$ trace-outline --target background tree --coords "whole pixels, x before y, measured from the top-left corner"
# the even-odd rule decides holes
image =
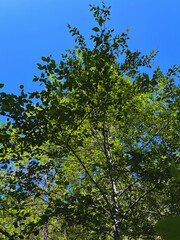
[[[0,231],[2,236],[11,239],[26,239],[33,235],[32,239],[42,239],[45,227],[48,226],[48,232],[47,239],[156,239],[160,239],[154,225],[163,216],[175,215],[179,214],[179,186],[172,181],[169,171],[169,164],[173,159],[177,165],[179,161],[179,123],[180,89],[174,83],[173,76],[179,72],[179,67],[175,66],[164,73],[158,68],[153,71],[152,78],[141,69],[151,68],[151,64],[157,53],[153,51],[148,55],[141,55],[139,51],[132,52],[127,45],[128,33],[112,36],[114,30],[108,30],[105,25],[110,13],[103,3],[102,8],[90,5],[98,26],[91,29],[96,33],[90,37],[94,48],[88,48],[84,38],[76,28],[69,27],[77,45],[73,51],[68,50],[58,65],[51,57],[41,57],[45,64],[38,64],[38,68],[43,71],[40,77],[35,76],[33,81],[38,81],[44,86],[43,90],[25,94],[21,84],[21,95],[0,93],[1,114],[7,117],[7,124],[2,124],[0,129],[1,141],[1,216],[4,220]]]

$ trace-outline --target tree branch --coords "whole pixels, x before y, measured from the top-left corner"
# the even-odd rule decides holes
[[[118,198],[122,196],[128,189],[139,181],[139,179],[137,179],[137,180],[127,186],[124,190],[120,191],[120,195],[119,193]]]
[[[168,121],[159,129],[158,130],[148,141],[145,145],[140,148],[143,150],[144,150],[144,149],[151,141],[161,130],[165,128],[170,121],[171,120]]]
[[[109,202],[106,196],[103,191],[99,186],[97,183],[92,177],[84,164],[81,159],[71,147],[69,144],[67,144],[70,150],[74,155],[77,159],[83,168],[85,172],[88,176],[91,181],[96,187],[99,191],[103,197],[108,207],[109,211],[109,212],[113,218],[111,207]]]
[[[152,214],[155,214],[163,216],[167,216],[167,214],[165,214],[153,211],[145,210],[135,210],[134,208],[134,211],[144,212]]]
[[[135,205],[143,198],[155,189],[159,183],[159,181],[155,186],[140,196],[139,198],[135,200],[133,204],[129,207],[129,209],[125,214],[125,215],[133,208],[134,208]]]
[[[91,109],[91,111],[90,111],[81,119],[80,123],[75,126],[74,129],[73,128],[69,135],[67,139],[67,144],[68,144],[71,136],[73,132],[79,128],[88,115],[92,113],[91,112],[95,109]]]

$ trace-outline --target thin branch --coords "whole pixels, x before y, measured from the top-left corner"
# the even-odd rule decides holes
[[[32,206],[44,206],[42,205],[46,206],[50,204],[46,203],[41,203],[43,204],[37,203],[32,204],[34,203],[30,204],[26,204],[24,205],[25,207]]]
[[[148,146],[152,139],[160,132],[161,132],[161,130],[165,128],[170,121],[171,120],[168,121],[159,129],[158,130],[148,141],[145,145],[141,147],[141,148],[143,151],[145,147]]]
[[[135,200],[133,204],[129,207],[129,209],[125,214],[125,215],[133,208],[134,208],[135,205],[138,204],[139,201],[151,192],[158,186],[159,182],[155,185],[155,186],[143,194],[137,199]]]
[[[67,144],[68,144],[71,136],[73,132],[79,128],[83,122],[87,117],[87,116],[91,114],[91,112],[93,112],[94,109],[92,108],[90,112],[87,113],[81,120],[79,124],[74,127],[74,130],[73,128],[69,135],[67,139]]]
[[[111,214],[113,220],[113,217],[109,201],[108,200],[102,189],[101,189],[97,183],[92,177],[87,169],[81,159],[71,147],[68,143],[68,146],[70,150],[78,160],[79,162],[82,166],[86,174],[87,174],[91,181],[96,187],[99,191],[103,197],[105,201],[106,202],[109,209],[110,214]]]
[[[120,195],[119,193],[118,198],[122,196],[128,189],[139,181],[139,179],[137,179],[137,180],[127,186],[124,190],[120,191]]]
[[[114,236],[107,232],[106,234],[114,239]]]
[[[96,142],[102,151],[106,158],[106,151],[104,147],[103,148],[104,144],[103,145],[104,142],[101,143],[99,139],[98,138],[99,137],[101,139],[101,137],[98,131],[95,129],[91,127],[91,131],[92,131],[97,134],[97,138],[95,139],[96,141]],[[103,141],[105,140],[102,140],[102,142]]]
[[[145,210],[141,210],[133,209],[133,211],[146,212],[146,213],[155,214],[163,216],[167,216],[167,214],[165,214],[153,211]]]

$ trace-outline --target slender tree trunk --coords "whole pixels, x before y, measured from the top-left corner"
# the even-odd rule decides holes
[[[119,208],[117,195],[118,193],[116,186],[116,181],[114,175],[114,173],[113,158],[109,141],[110,133],[109,129],[106,125],[107,135],[107,139],[105,144],[106,145],[107,142],[107,147],[105,146],[106,156],[107,154],[107,159],[109,162],[111,167],[110,168],[110,178],[112,190],[112,198],[114,209],[114,240],[122,240],[122,235],[120,227],[120,221],[118,211]]]
[[[44,228],[43,240],[47,240],[48,236],[48,232],[49,226],[47,223]],[[45,175],[44,180],[44,187],[45,189],[48,183],[47,179],[47,175]]]
[[[44,228],[44,231],[43,240],[47,240],[48,236],[48,232],[49,226],[47,223]]]

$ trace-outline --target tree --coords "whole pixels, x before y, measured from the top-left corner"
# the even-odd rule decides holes
[[[25,239],[31,235],[31,239],[41,239],[46,229],[48,233],[47,239],[160,239],[154,225],[163,216],[176,215],[180,213],[179,206],[179,186],[173,182],[169,171],[169,167],[172,160],[177,164],[179,163],[179,120],[180,88],[175,85],[173,77],[180,72],[180,68],[175,65],[164,74],[159,67],[153,71],[152,77],[142,71],[142,67],[151,69],[151,64],[157,53],[153,51],[148,55],[143,55],[138,51],[132,52],[128,47],[127,43],[128,37],[127,32],[113,37],[113,30],[108,30],[105,25],[110,16],[110,7],[106,8],[103,2],[102,7],[90,6],[98,25],[91,30],[96,33],[90,37],[94,45],[92,49],[88,47],[83,36],[79,33],[78,29],[68,26],[77,45],[72,51],[68,50],[58,65],[51,57],[41,57],[45,64],[37,64],[42,73],[40,77],[35,76],[33,81],[38,81],[44,86],[43,90],[25,94],[23,85],[20,86],[21,92],[19,96],[2,92],[0,100],[1,114],[7,117],[7,122],[1,125],[0,133],[1,137],[1,216],[3,223],[0,229],[1,235],[8,239]],[[121,61],[121,54],[125,59]]]

